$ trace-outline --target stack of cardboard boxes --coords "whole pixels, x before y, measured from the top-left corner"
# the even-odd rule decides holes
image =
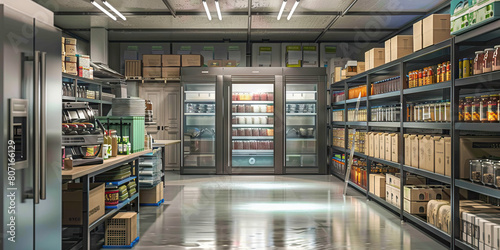
[[[162,55],[162,78],[169,79],[175,79],[180,77],[181,57],[181,55]]]
[[[450,192],[449,187],[440,185],[406,185],[404,188],[404,210],[411,214],[427,216],[427,209],[429,201],[434,199],[437,200],[449,200]]]
[[[399,136],[395,133],[371,132],[365,133],[365,152],[368,156],[394,162],[399,162],[399,142],[400,144]]]
[[[337,82],[354,76],[361,73],[365,72],[366,68],[365,62],[360,62],[352,60],[351,61],[347,61],[347,62],[344,68],[340,67],[335,67],[334,77],[334,81]]]
[[[150,54],[152,55],[143,55],[143,61],[142,59],[143,64],[143,68],[142,69],[143,73],[143,77],[146,79],[158,79],[162,78],[162,55]]]
[[[405,165],[435,173],[447,176],[451,176],[451,138],[447,137],[426,135],[420,135],[404,134],[405,160]]]
[[[77,54],[76,45],[77,39],[71,38],[64,38],[63,36],[62,41],[62,49],[63,47],[62,55],[63,53],[62,60],[64,65],[63,66],[63,71],[61,72],[67,73],[73,75],[78,75],[78,70],[76,54]]]
[[[141,204],[155,204],[159,202],[163,199],[164,194],[163,191],[164,187],[163,182],[158,183],[154,188],[150,189],[140,189],[139,199]]]
[[[401,203],[401,189],[400,191],[401,185],[401,173],[396,173],[395,175],[387,174],[385,179],[386,181],[386,201],[391,204],[400,209]],[[425,185],[426,179],[423,177],[412,175],[406,175],[406,184],[411,185]]]
[[[499,207],[484,203],[483,201],[475,200],[462,200],[460,203],[460,209],[461,237],[463,241],[481,249],[500,249],[500,211]]]
[[[381,198],[385,198],[386,196],[386,176],[383,174],[370,174],[369,187],[369,192]]]
[[[200,55],[171,55],[151,54],[149,55],[143,55],[142,62],[142,71],[141,68],[141,60],[126,60],[125,69],[125,74],[128,78],[137,79],[142,77],[145,79],[162,79],[160,80],[177,79],[180,77],[180,67],[199,67],[203,66],[203,57]]]
[[[413,43],[414,47],[413,50],[416,51],[430,46],[451,38],[450,31],[450,15],[446,14],[433,14],[424,19],[417,22],[413,24]]]

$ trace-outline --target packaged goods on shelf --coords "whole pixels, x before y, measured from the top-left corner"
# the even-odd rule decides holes
[[[144,66],[143,69],[143,74],[142,74],[144,78],[161,78],[162,76],[162,68],[160,67],[148,67]]]
[[[493,93],[488,95],[474,96],[469,96],[460,99],[459,103],[458,114],[458,118],[460,122],[495,123],[499,122],[498,116],[499,112],[499,94]]]
[[[426,182],[426,178],[417,175],[407,174],[406,177],[406,184],[409,185],[425,185]],[[394,174],[390,174],[386,175],[386,183],[399,189],[401,185],[401,175],[400,173],[396,173]]]
[[[357,87],[349,88],[349,93],[348,99],[353,99],[358,98],[360,93],[361,93],[361,97],[366,97],[367,95],[366,90],[366,86],[362,85]]]
[[[357,112],[355,108],[352,108],[348,109],[347,120],[350,121],[367,121],[367,111],[366,107],[360,107],[358,111]]]
[[[344,121],[344,109],[335,109],[337,110],[332,110],[332,121]]]
[[[500,161],[496,160],[484,159],[469,159],[470,175],[470,180],[473,182],[481,183],[488,186],[495,186],[496,188],[500,188]]]
[[[401,107],[397,105],[394,105],[390,106],[375,106],[371,108],[371,121],[378,122],[396,122],[400,121],[401,109]]]
[[[369,192],[381,198],[385,198],[386,196],[386,182],[385,178],[386,178],[384,174],[372,174],[374,173],[370,174],[370,185]]]
[[[180,67],[181,65],[181,55],[162,55],[162,67]]]
[[[341,128],[334,128],[332,129],[333,139],[333,144],[334,146],[344,148],[345,136],[345,129]]]
[[[485,73],[489,73],[493,71],[497,71],[500,70],[500,58],[498,55],[500,51],[500,45],[498,45],[493,48],[487,48],[484,50],[476,51],[474,57],[475,58],[463,58],[459,60],[459,78],[466,78],[475,75],[479,75]]]
[[[62,225],[82,225],[83,221],[82,214],[82,196],[83,198],[82,191],[83,184],[79,183],[68,183],[62,185]],[[98,183],[91,183],[90,185],[88,205],[89,211],[93,211],[93,213],[89,214],[89,224],[94,222],[105,214],[105,185]]]
[[[162,67],[161,70],[162,70],[161,77],[164,78],[179,78],[180,76],[180,67]]]
[[[355,152],[364,153],[365,151],[365,138],[366,132],[363,132],[357,131],[353,136],[352,131],[354,130],[350,129],[349,130],[349,135],[348,133],[349,138],[348,149],[351,149],[352,145],[352,140],[354,136],[354,142]]]
[[[384,42],[385,47],[384,51],[385,55],[384,57],[385,63],[388,63],[392,61],[391,54],[391,39],[389,39]]]
[[[482,137],[478,136],[474,137],[466,137],[464,136],[460,138],[460,178],[465,179],[470,179],[476,182],[482,182],[481,168],[471,166],[472,163],[481,164],[484,160],[488,159],[492,159],[496,160],[500,157],[500,153],[498,149],[495,145],[498,145],[500,142],[500,138],[496,137]]]
[[[429,16],[424,19],[422,24],[423,36],[423,48],[436,44],[447,39],[451,38],[450,33],[450,14],[434,14]]]
[[[422,20],[415,22],[413,25],[413,51],[415,52],[422,49],[423,47],[423,20]]]
[[[434,163],[434,149],[435,147],[433,137],[429,135],[425,135],[425,136],[420,137],[419,146],[419,169],[421,169],[426,170],[431,172],[435,172]]]
[[[345,91],[333,91],[332,94],[332,102],[338,102],[345,101]]]
[[[390,50],[391,57],[391,61],[393,61],[413,53],[413,36],[411,35],[398,35],[392,38],[390,44],[391,48],[391,52]]]
[[[407,104],[407,113],[412,114],[407,116],[408,122],[451,122],[451,102],[448,100],[444,100],[440,101],[429,102],[419,103],[411,103]]]
[[[442,206],[451,204],[448,202],[450,201],[440,200],[430,200],[427,205],[427,221],[428,223],[437,227],[440,228],[439,224],[438,223],[439,210]]]
[[[451,79],[451,66],[449,60],[448,62],[444,62],[436,66],[432,66],[428,67],[418,70],[410,71],[408,74],[408,88],[418,87],[438,83],[452,80]]]
[[[209,68],[210,67],[222,67],[222,60],[208,60],[207,64]]]
[[[162,55],[143,55],[142,61],[143,65],[143,67],[161,67],[162,65]]]
[[[363,187],[365,190],[367,187],[367,169],[366,171],[367,164],[365,159],[355,158],[353,158],[353,163],[351,169],[351,176],[350,174],[351,181],[359,186]]]
[[[472,30],[498,19],[499,17],[498,12],[500,7],[500,3],[496,0],[480,1],[473,1],[465,2],[457,0],[453,0],[450,6],[457,6],[450,9],[451,13],[451,25],[450,29],[451,31],[451,35],[457,35],[463,33],[467,31]]]
[[[334,155],[332,158],[332,165],[333,171],[334,171],[339,174],[344,175],[345,173],[346,166],[345,163],[345,154],[334,154]]]
[[[391,92],[398,91],[400,90],[400,86],[401,80],[399,76],[397,76],[372,83],[371,91],[371,95],[375,95],[380,94]]]

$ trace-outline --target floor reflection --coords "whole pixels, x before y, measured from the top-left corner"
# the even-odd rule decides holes
[[[447,249],[408,224],[402,224],[398,218],[375,203],[367,200],[354,190],[349,190],[347,198],[342,195],[343,183],[331,176],[183,176],[170,171],[167,175],[167,186],[165,191],[166,205],[159,208],[149,207],[141,207],[141,239],[135,249],[427,249]]]

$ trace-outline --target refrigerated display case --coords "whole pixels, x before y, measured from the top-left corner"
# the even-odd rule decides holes
[[[217,109],[220,104],[217,103],[220,94],[217,93],[217,81],[222,79],[221,73],[222,69],[209,69],[196,68],[192,69],[182,69],[186,76],[182,78],[183,103],[182,136],[182,151],[181,172],[184,174],[213,174],[217,173],[216,167],[217,163],[217,135],[222,135],[222,130],[217,128],[218,123],[216,118],[219,113]]]

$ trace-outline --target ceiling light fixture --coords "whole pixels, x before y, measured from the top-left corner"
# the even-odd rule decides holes
[[[112,19],[116,21],[118,19],[110,13],[96,2],[92,0],[91,3],[100,10],[107,15]]]
[[[287,15],[287,20],[290,20],[293,14],[299,3],[299,0],[296,0],[296,1],[293,6],[288,16]]]
[[[203,0],[202,2],[206,12],[207,16],[209,20],[212,20],[212,18],[206,2],[207,1]]]
[[[222,17],[220,9],[219,2],[218,0],[215,0],[215,4],[219,20],[222,20]]]
[[[358,0],[353,0],[349,6],[343,11],[341,16],[343,17],[356,3]]]
[[[282,15],[287,2],[287,0],[283,0],[283,2],[278,15],[277,20],[280,20]]]
[[[123,20],[126,20],[126,17],[124,16],[115,8],[109,3],[105,0],[102,1],[104,5],[105,5],[117,15]]]

